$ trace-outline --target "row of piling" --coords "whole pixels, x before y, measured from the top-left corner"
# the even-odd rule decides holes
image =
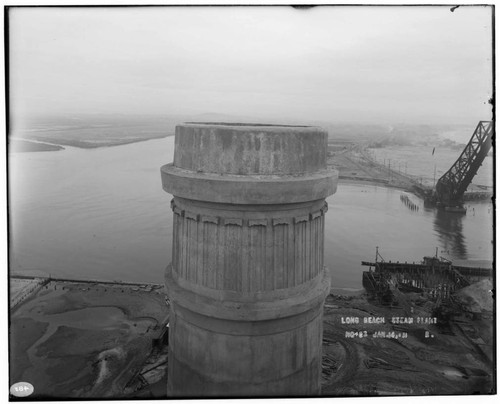
[[[400,199],[410,210],[414,211],[418,211],[419,210],[419,206],[411,201],[411,200],[407,195],[403,194],[400,195]]]

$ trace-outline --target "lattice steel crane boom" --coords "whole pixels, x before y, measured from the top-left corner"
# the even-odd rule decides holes
[[[480,121],[477,126],[470,140],[458,159],[453,165],[438,181],[435,188],[437,202],[447,207],[452,206],[460,206],[463,202],[463,196],[466,190],[485,158],[491,148],[493,131],[493,121]]]

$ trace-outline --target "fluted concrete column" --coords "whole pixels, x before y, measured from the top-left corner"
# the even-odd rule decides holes
[[[329,273],[323,266],[325,198],[336,191],[337,173],[326,166],[327,132],[314,127],[204,123],[189,123],[176,127],[174,162],[161,167],[163,189],[174,196],[171,205],[174,217],[172,262],[166,269],[166,285],[171,304],[169,346],[168,392],[171,396],[184,397],[235,396],[312,396],[320,394],[322,325],[322,306],[329,289]]]

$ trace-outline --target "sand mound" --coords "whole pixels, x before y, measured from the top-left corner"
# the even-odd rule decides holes
[[[484,279],[460,290],[455,294],[459,301],[467,305],[471,310],[475,312],[486,311],[492,311],[493,307],[493,297],[491,291],[493,287],[492,281],[488,279]]]

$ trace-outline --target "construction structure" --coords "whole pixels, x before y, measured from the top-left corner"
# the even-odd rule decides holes
[[[380,256],[377,248],[375,262],[362,261],[361,265],[370,267],[368,271],[363,271],[363,285],[365,289],[373,294],[382,303],[393,304],[395,291],[425,293],[428,299],[443,301],[449,299],[454,292],[484,278],[492,278],[493,273],[492,268],[486,268],[459,266],[454,266],[450,260],[436,257],[425,257],[421,263],[396,262],[386,261]]]
[[[163,189],[174,196],[171,203],[174,217],[173,226],[172,262],[166,269],[166,288],[171,303],[169,345],[168,394],[174,397],[234,397],[313,396],[320,395],[322,344],[322,311],[324,300],[329,291],[330,274],[323,264],[324,238],[324,219],[327,209],[325,198],[336,191],[337,172],[326,167],[327,132],[315,127],[222,123],[187,123],[176,127],[174,162],[161,167]]]
[[[437,181],[434,193],[431,198],[432,202],[449,210],[463,210],[463,196],[489,151],[492,145],[493,129],[494,126],[492,121],[480,121],[477,126],[471,138],[459,157],[450,169]]]

